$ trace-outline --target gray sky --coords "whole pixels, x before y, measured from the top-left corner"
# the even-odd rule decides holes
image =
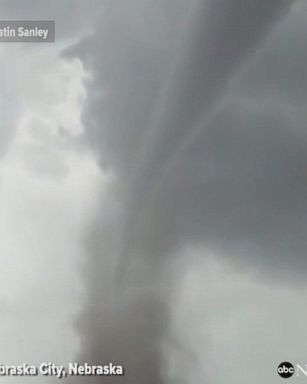
[[[0,102],[2,114],[0,134],[0,255],[2,264],[0,298],[2,305],[0,362],[16,363],[26,360],[35,363],[46,360],[64,363],[76,359],[95,363],[113,361],[126,365],[125,383],[188,384],[200,381],[210,384],[235,383],[278,383],[276,367],[282,361],[305,364],[306,349],[302,335],[306,333],[305,284],[307,218],[305,197],[307,189],[306,120],[306,28],[307,7],[305,1],[261,0],[194,0],[188,3],[180,0],[71,1],[0,1],[1,19],[54,19],[56,23],[56,44],[0,44]],[[98,378],[90,378],[94,384],[102,381]]]

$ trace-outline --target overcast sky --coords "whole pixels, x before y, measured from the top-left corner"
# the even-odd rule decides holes
[[[129,384],[190,384],[201,381],[208,384],[279,383],[276,366],[283,361],[306,364],[307,349],[305,343],[307,311],[304,307],[307,291],[305,280],[307,240],[307,133],[306,129],[307,69],[307,5],[305,1],[275,0],[170,0],[70,1],[0,0],[1,19],[56,20],[56,43],[0,43],[0,100],[1,114],[0,145],[0,322],[0,364],[83,361],[93,363],[119,362],[126,367],[126,376],[119,381]],[[6,379],[2,382],[16,383],[23,379]],[[43,384],[49,381],[40,377],[33,380]],[[102,379],[92,377],[89,382],[100,383]]]

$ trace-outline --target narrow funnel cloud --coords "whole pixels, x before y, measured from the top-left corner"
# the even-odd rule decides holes
[[[217,230],[229,208],[226,201],[216,216],[210,210],[215,183],[211,191],[206,186],[207,175],[199,174],[199,164],[209,166],[205,170],[210,178],[214,171],[209,165],[220,166],[209,144],[216,144],[215,131],[211,129],[207,145],[204,137],[195,155],[186,152],[170,181],[162,177],[165,169],[196,129],[214,113],[226,93],[229,82],[255,52],[282,16],[287,14],[292,2],[288,0],[196,0],[188,5],[186,1],[148,1],[127,0],[109,3],[93,35],[82,41],[71,52],[81,58],[94,79],[88,85],[88,102],[83,119],[88,141],[99,153],[101,167],[114,175],[108,192],[101,203],[101,209],[87,241],[89,257],[86,261],[87,304],[78,326],[81,337],[80,360],[96,363],[112,361],[125,365],[125,376],[118,378],[89,378],[92,383],[161,384],[173,383],[167,369],[169,346],[172,342],[170,315],[172,311],[172,294],[183,274],[173,265],[174,255],[186,241],[197,242],[202,236],[205,229],[211,235],[209,217]],[[217,127],[222,120],[223,115],[213,119]],[[220,235],[218,231],[210,237],[212,241]],[[152,196],[152,190],[158,187],[160,192]],[[116,280],[120,268],[121,281]]]

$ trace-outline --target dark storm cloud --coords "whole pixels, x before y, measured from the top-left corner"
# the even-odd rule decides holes
[[[159,171],[160,177],[145,198],[145,205],[138,215],[135,234],[141,244],[156,243],[161,238],[167,248],[172,247],[176,248],[186,241],[199,242],[221,253],[240,259],[242,264],[259,268],[269,274],[297,278],[306,263],[306,231],[307,223],[305,198],[307,186],[306,177],[306,147],[307,141],[305,104],[306,95],[305,76],[306,69],[305,44],[305,30],[306,6],[302,3],[276,31],[258,53],[253,61],[238,75],[233,78],[221,104],[214,113],[203,120],[184,143],[171,161]]]
[[[116,360],[126,365],[125,383],[167,383],[162,363],[162,340],[169,342],[169,297],[173,280],[179,278],[178,270],[171,271],[171,256],[187,242],[202,243],[221,252],[239,255],[250,260],[259,257],[271,264],[279,248],[281,262],[288,259],[292,241],[296,235],[298,253],[304,248],[303,229],[299,224],[304,223],[303,197],[305,193],[304,172],[305,159],[301,128],[302,119],[296,118],[295,107],[286,108],[286,103],[270,95],[266,101],[263,92],[253,93],[253,81],[260,90],[267,54],[274,62],[274,48],[280,66],[288,53],[288,39],[295,33],[296,13],[290,18],[290,31],[283,25],[278,28],[273,38],[267,39],[268,32],[289,9],[292,2],[286,1],[219,0],[187,2],[179,1],[143,1],[130,0],[109,4],[93,35],[71,50],[70,54],[80,56],[92,75],[92,81],[88,83],[88,102],[83,118],[88,141],[100,155],[101,167],[112,170],[116,178],[109,201],[104,204],[89,237],[88,245],[89,257],[86,261],[88,288],[88,303],[78,326],[82,339],[81,360],[101,361]],[[118,267],[124,269],[121,282],[116,281]],[[292,82],[286,68],[287,81]],[[296,28],[305,28],[301,21]],[[258,51],[261,41],[265,47]]]
[[[191,28],[191,32],[185,40],[184,51],[184,57],[180,59],[172,77],[169,88],[164,96],[160,114],[154,124],[154,139],[150,140],[144,156],[140,178],[142,184],[150,184],[145,189],[146,194],[149,188],[156,183],[160,173],[180,145],[200,121],[207,116],[216,101],[225,88],[229,79],[233,72],[238,70],[243,59],[254,53],[258,43],[266,34],[273,24],[292,4],[288,1],[261,2],[239,0],[228,2],[218,0],[200,2],[197,9],[197,15]]]
[[[185,217],[185,204],[195,204],[187,194],[183,207],[177,199],[187,184],[182,183],[181,187],[176,183],[176,189],[168,192],[169,201],[164,198],[153,197],[153,210],[149,214],[150,201],[156,190],[166,188],[170,182],[165,174],[175,179],[176,174],[170,175],[177,163],[182,151],[191,145],[197,133],[210,117],[211,113],[218,104],[220,97],[225,96],[228,83],[241,66],[256,50],[257,44],[263,37],[276,19],[280,17],[290,5],[290,2],[260,3],[241,1],[221,2],[200,2],[191,33],[187,36],[183,50],[185,54],[176,67],[168,88],[162,98],[162,105],[150,132],[144,145],[145,149],[137,167],[136,177],[132,176],[132,189],[126,221],[127,232],[124,228],[124,235],[128,236],[124,241],[123,252],[135,254],[136,238],[139,239],[141,255],[145,254],[142,246],[151,242],[156,254],[158,249],[168,248],[170,242],[177,243],[180,247],[186,233],[177,230],[182,226],[193,230]],[[197,183],[196,190],[201,196],[199,181],[207,175],[196,175],[191,168],[188,174]],[[202,204],[198,201],[200,205],[195,207],[192,214],[201,215],[206,223],[210,222],[201,208]],[[151,226],[160,211],[164,217],[157,219],[157,228]],[[179,178],[185,178],[185,173],[178,167],[180,173]],[[147,236],[144,236],[144,229],[148,227]],[[204,205],[211,203],[204,198]],[[180,223],[177,214],[181,217]]]

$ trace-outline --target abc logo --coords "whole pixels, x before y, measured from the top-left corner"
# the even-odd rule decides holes
[[[294,374],[295,370],[293,365],[289,362],[283,362],[278,366],[277,370],[278,374],[283,378],[289,378]]]

